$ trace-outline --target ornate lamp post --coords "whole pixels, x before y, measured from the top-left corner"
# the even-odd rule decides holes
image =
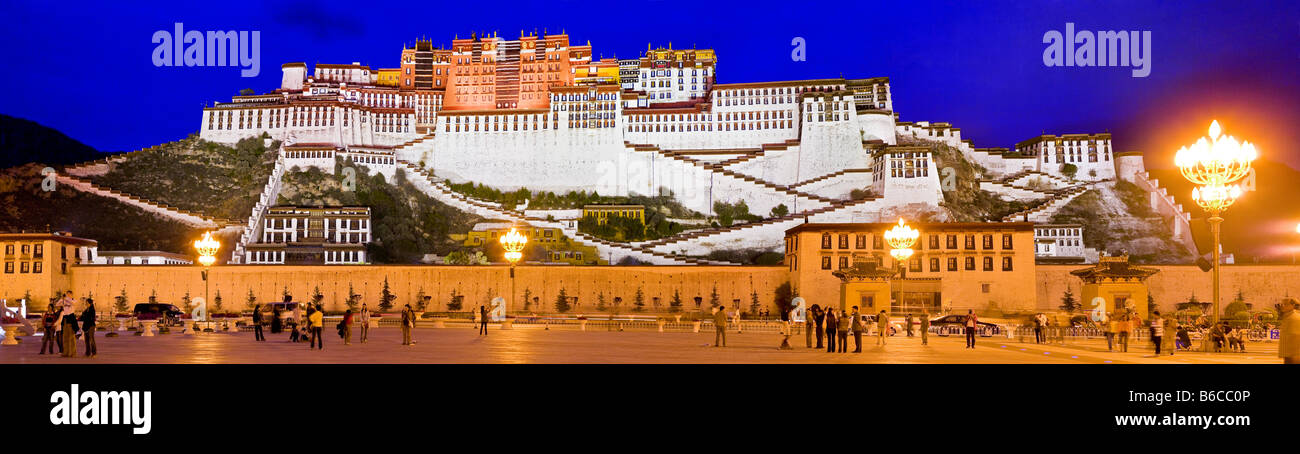
[[[906,225],[901,217],[897,225],[884,232],[884,238],[891,248],[890,254],[894,259],[900,271],[900,278],[906,279],[907,262],[912,256],[914,252],[912,248],[919,237],[919,231]],[[899,300],[900,306],[906,306],[904,282],[900,282],[900,293]]]
[[[511,265],[510,269],[511,289],[510,296],[507,300],[506,307],[508,313],[510,303],[515,296],[515,267],[517,263],[522,257],[522,252],[529,239],[512,227],[509,232],[500,237],[500,241],[505,251],[504,255]]]
[[[1242,195],[1241,188],[1233,183],[1250,174],[1252,161],[1258,156],[1254,145],[1245,141],[1238,142],[1233,136],[1221,135],[1221,129],[1217,120],[1212,122],[1208,130],[1209,138],[1201,137],[1193,146],[1180,148],[1175,157],[1175,162],[1186,179],[1196,185],[1192,193],[1193,200],[1211,215],[1208,219],[1213,237],[1213,314],[1210,321],[1217,323],[1219,318],[1220,292],[1220,230],[1223,219],[1220,215]]]
[[[203,267],[201,275],[205,284],[204,307],[204,322],[208,319],[208,311],[207,307],[209,298],[209,284],[208,273],[210,266],[216,262],[215,256],[221,245],[220,242],[213,238],[211,232],[205,232],[203,238],[194,242],[194,247],[199,255],[199,262]]]

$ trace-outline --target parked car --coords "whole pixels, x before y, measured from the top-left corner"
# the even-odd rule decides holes
[[[178,325],[180,317],[185,314],[176,305],[164,303],[139,303],[134,306],[133,315],[136,319],[152,319],[159,320],[160,325],[165,326],[169,326]]]
[[[947,315],[937,318],[931,320],[931,329],[940,334],[952,334],[963,333],[967,320],[967,316],[963,314],[955,314],[953,315]],[[991,323],[976,320],[981,337],[991,337],[1002,333],[1002,328],[998,325]]]

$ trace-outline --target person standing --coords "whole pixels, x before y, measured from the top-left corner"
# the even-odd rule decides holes
[[[1300,364],[1300,302],[1293,298],[1287,298],[1281,303],[1280,308],[1279,328],[1280,334],[1278,348],[1278,356],[1283,359],[1283,364]]]
[[[928,345],[928,332],[930,328],[930,319],[931,315],[927,312],[923,312],[921,315],[920,327],[921,331],[922,345]]]
[[[255,341],[265,341],[263,330],[263,316],[260,303],[259,303],[254,306],[252,317],[252,321],[254,329]]]
[[[39,354],[45,354],[47,345],[50,354],[54,354],[56,350],[62,353],[62,345],[61,340],[58,335],[59,331],[58,327],[61,322],[58,317],[59,312],[57,306],[53,305],[49,305],[42,317],[42,322],[43,332],[41,349]]]
[[[302,309],[301,304],[297,304],[292,311],[288,323],[288,327],[291,331],[290,340],[295,343],[300,341],[299,323],[303,323],[302,314]]]
[[[86,351],[85,357],[95,357],[97,354],[97,347],[94,335],[97,324],[96,315],[93,299],[86,298],[87,308],[82,312],[81,317],[82,326],[84,330],[84,339]]]
[[[975,348],[975,341],[976,331],[978,327],[978,321],[977,317],[973,312],[973,310],[968,310],[968,312],[965,323],[966,347],[971,349]]]
[[[63,350],[62,353],[64,357],[76,357],[76,336],[78,329],[78,322],[77,317],[70,305],[63,305],[60,314]]]
[[[913,324],[914,319],[911,313],[908,313],[905,318],[906,332],[907,337],[914,337],[914,333]]]
[[[312,343],[309,347],[315,346],[319,350],[323,350],[323,342],[324,338],[322,334],[323,318],[323,310],[313,308],[308,317],[309,322],[308,323],[310,338]]]
[[[1108,348],[1108,352],[1113,352],[1116,332],[1116,321],[1114,317],[1107,317],[1102,322],[1104,329],[1104,335]]]
[[[838,351],[836,352],[843,353],[847,352],[848,335],[849,335],[851,328],[851,320],[847,311],[841,310],[837,319]]]
[[[718,347],[725,346],[726,339],[726,333],[727,319],[725,311],[725,306],[720,306],[713,315],[713,319],[715,327],[715,342],[714,347]]]
[[[815,319],[815,329],[814,329],[817,341],[816,348],[819,349],[823,348],[823,339],[825,332],[823,328],[826,314],[829,310],[829,308],[822,308],[817,305],[813,305],[813,316]]]
[[[1176,334],[1178,331],[1178,323],[1176,317],[1167,317],[1165,320],[1165,329],[1167,333],[1162,339],[1163,344],[1161,348],[1170,355],[1173,355],[1176,349]]]
[[[352,330],[351,328],[353,320],[353,313],[351,309],[347,309],[343,317],[341,329],[344,341],[344,345],[351,345]]]
[[[886,345],[890,329],[890,320],[888,315],[885,310],[881,310],[877,318],[878,338],[877,345],[882,346]]]
[[[1033,321],[1035,340],[1036,344],[1041,344],[1043,340],[1043,336],[1044,320],[1045,316],[1041,313],[1034,315]]]
[[[402,345],[409,346],[413,344],[411,337],[411,330],[414,325],[413,314],[408,303],[402,311],[401,327],[402,331],[403,341]]]
[[[851,329],[853,333],[855,344],[855,348],[854,353],[861,353],[862,338],[862,334],[865,330],[865,326],[862,321],[862,314],[860,314],[858,306],[853,306],[851,325]]]
[[[363,303],[358,317],[357,318],[360,328],[360,343],[366,343],[368,338],[368,331],[370,319],[370,313],[365,303]]]
[[[814,336],[814,332],[817,328],[816,318],[815,314],[819,308],[815,303],[807,312],[805,316],[805,331],[806,347],[813,348],[813,344],[812,341]],[[820,338],[820,334],[816,335]]]
[[[480,326],[479,335],[488,335],[488,322],[489,318],[488,316],[489,312],[485,305],[480,305],[479,311],[479,318]]]
[[[834,313],[834,309],[827,308],[825,312],[824,322],[826,335],[827,335],[827,352],[836,352],[836,340],[838,328],[837,319]]]
[[[1159,311],[1154,311],[1151,318],[1150,325],[1151,341],[1153,342],[1156,356],[1161,355],[1162,342],[1162,338],[1164,334],[1165,326],[1165,320],[1160,315]]]

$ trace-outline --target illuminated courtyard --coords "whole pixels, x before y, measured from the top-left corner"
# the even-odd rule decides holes
[[[713,348],[713,332],[688,333],[559,329],[526,327],[504,330],[493,324],[486,338],[464,324],[443,329],[417,328],[413,334],[416,344],[410,347],[401,346],[401,330],[391,327],[372,329],[369,343],[359,344],[359,332],[354,332],[353,345],[345,346],[337,335],[328,335],[324,350],[309,350],[306,343],[288,343],[288,334],[269,336],[267,342],[255,342],[251,332],[186,335],[175,333],[150,337],[127,335],[111,338],[96,336],[99,353],[96,358],[39,355],[40,337],[27,337],[20,345],[0,347],[0,363],[44,364],[125,363],[203,364],[210,363],[330,363],[337,364],[368,363],[474,364],[479,363],[582,363],[605,364],[664,363],[706,364],[715,363],[748,364],[891,364],[914,363],[941,364],[1207,364],[1278,363],[1275,343],[1251,343],[1247,353],[1180,353],[1153,358],[1149,344],[1131,343],[1129,354],[1106,352],[1103,340],[1072,341],[1064,345],[1024,343],[1003,337],[980,338],[974,350],[965,349],[963,336],[931,336],[926,347],[919,337],[894,336],[885,347],[875,347],[875,338],[863,336],[863,353],[854,354],[851,336],[847,353],[832,353],[804,347],[804,338],[791,338],[793,350],[779,350],[780,334],[728,332],[726,348]],[[79,342],[78,355],[84,354],[84,343]]]

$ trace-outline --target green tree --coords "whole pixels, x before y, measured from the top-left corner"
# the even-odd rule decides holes
[[[1074,297],[1071,289],[1067,287],[1067,289],[1062,296],[1061,301],[1060,309],[1072,313],[1079,309],[1081,306],[1080,302]]]
[[[561,288],[557,296],[555,301],[555,305],[556,311],[560,313],[564,313],[568,311],[570,307],[567,294],[565,289]]]
[[[250,310],[257,305],[257,298],[254,293],[252,289],[250,288],[247,295],[246,300],[246,304]]]
[[[351,282],[349,282],[348,295],[345,301],[347,308],[357,312],[359,309],[362,296],[359,293],[355,292],[354,288]]]
[[[597,307],[596,307],[598,311],[605,311],[607,308],[607,304],[605,296],[602,290],[601,292],[598,293],[597,303]]]
[[[421,285],[416,295],[415,303],[413,306],[415,310],[421,312],[425,311],[427,304],[427,300],[428,298],[425,293]]]
[[[640,312],[644,310],[645,302],[642,287],[638,286],[634,299],[634,306],[633,311]]]
[[[311,297],[311,302],[313,305],[320,306],[324,298],[324,296],[318,285],[313,290]],[[286,296],[288,296],[287,293],[287,288],[286,291]]]
[[[381,296],[379,306],[384,312],[388,311],[392,308],[397,297],[391,290],[387,276],[385,279],[381,292]]]
[[[789,313],[793,307],[792,301],[795,296],[793,293],[790,283],[788,281],[778,285],[774,292],[774,302],[778,309],[781,320],[788,321]]]
[[[784,204],[779,204],[772,208],[770,213],[772,217],[776,218],[783,217],[789,214],[789,208]]]
[[[463,306],[463,295],[459,294],[454,288],[451,292],[449,300],[447,306],[449,311],[460,311]]]
[[[183,309],[187,314],[192,313],[193,308],[192,303],[192,299],[188,290],[184,295],[181,300]]]
[[[749,311],[751,315],[757,315],[761,309],[761,305],[757,291],[751,291],[751,298],[750,309]]]
[[[720,296],[718,292],[716,284],[712,288],[709,301],[711,308],[717,308],[720,304]]]
[[[124,313],[128,311],[129,307],[129,303],[126,290],[123,287],[119,295],[115,297],[114,307],[118,313]],[[30,301],[30,291],[25,297],[26,300]]]
[[[1070,179],[1074,179],[1076,174],[1077,174],[1078,168],[1075,164],[1066,163],[1061,165],[1060,170],[1063,175]]]
[[[221,294],[219,289],[214,296],[213,301],[216,312],[220,312],[222,308],[222,304],[223,302]]]
[[[675,289],[672,297],[669,303],[669,312],[674,313],[680,312],[682,308],[682,301],[679,290]]]
[[[527,286],[524,290],[522,295],[524,300],[524,304],[523,305],[524,311],[529,311],[532,303],[532,295],[530,290]]]

